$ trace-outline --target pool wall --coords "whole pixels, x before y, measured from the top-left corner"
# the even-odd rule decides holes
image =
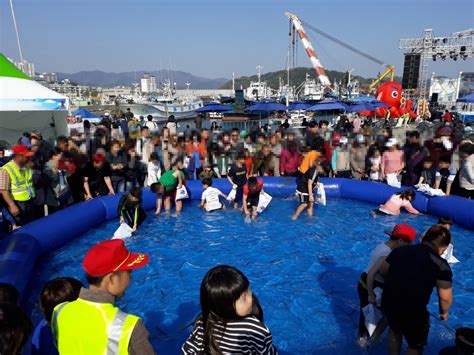
[[[10,283],[16,287],[23,296],[25,288],[32,274],[37,258],[55,250],[85,233],[92,228],[117,217],[116,209],[120,195],[97,198],[75,205],[29,224],[0,240],[0,282]],[[358,200],[373,203],[374,207],[385,202],[394,193],[401,190],[384,184],[358,180],[333,178],[329,179],[322,178],[328,198],[344,198]],[[466,228],[474,230],[474,201],[455,196],[441,197],[428,197],[418,192],[414,205],[419,211],[436,216],[448,216],[456,223]],[[293,195],[295,190],[295,178],[277,177],[264,177],[264,190],[276,197],[289,197]],[[186,182],[191,199],[197,200],[201,198],[202,186],[200,181],[194,180]],[[143,192],[143,206],[146,210],[155,208],[156,196],[146,188]],[[227,179],[215,179],[212,185],[226,193],[230,192],[231,187]]]

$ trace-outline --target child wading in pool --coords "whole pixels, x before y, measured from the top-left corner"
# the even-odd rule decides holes
[[[183,163],[181,159],[173,163],[172,169],[167,171],[160,177],[159,182],[152,184],[151,190],[157,194],[156,210],[155,215],[160,214],[163,204],[166,212],[170,212],[172,204],[172,198],[174,201],[176,194],[176,190],[181,188],[184,184],[184,180],[185,176],[182,170],[183,168]],[[175,203],[176,209],[176,213],[180,212],[182,208],[182,200],[176,200]]]
[[[127,223],[131,228],[134,233],[141,224],[142,224],[146,217],[146,214],[141,205],[141,189],[138,187],[133,187],[128,194],[122,196],[119,202],[117,211],[120,217],[120,223]]]
[[[239,154],[235,162],[228,171],[227,178],[232,185],[234,190],[236,190],[235,197],[233,200],[234,208],[238,208],[238,204],[242,199],[243,193],[243,189],[247,181],[247,172],[245,164],[245,157],[243,154]]]
[[[417,215],[422,214],[413,207],[411,203],[415,200],[416,196],[415,192],[412,190],[405,190],[394,194],[382,205],[380,205],[378,209],[373,210],[371,214],[375,217],[377,213],[389,215],[398,216],[402,207],[406,209],[407,212]]]
[[[200,292],[201,313],[196,320],[193,331],[181,349],[181,354],[258,354],[275,355],[277,351],[272,342],[272,336],[270,331],[263,322],[263,313],[249,287],[249,282],[246,276],[236,268],[224,265],[220,265],[209,270],[201,283]]]
[[[218,189],[213,187],[212,186],[212,178],[203,178],[202,183],[204,190],[202,194],[200,207],[205,208],[207,212],[221,209],[225,209],[225,205],[220,202],[219,197],[221,196],[225,199],[228,197]]]
[[[255,220],[257,216],[257,212],[260,196],[260,195],[264,193],[263,188],[263,180],[255,177],[249,177],[247,184],[243,188],[243,211],[245,216],[251,216]]]
[[[312,216],[315,198],[314,197],[314,188],[319,185],[318,181],[318,177],[317,160],[312,160],[310,167],[301,177],[298,181],[296,192],[300,203],[295,213],[292,217],[292,220],[296,220],[303,211],[307,208],[307,212],[308,216]]]

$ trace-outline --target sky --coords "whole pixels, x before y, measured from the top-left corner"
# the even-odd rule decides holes
[[[256,74],[256,65],[262,65],[265,72],[285,69],[288,49],[288,20],[283,13],[292,12],[308,23],[388,63],[395,65],[397,75],[403,75],[403,51],[398,48],[399,38],[421,37],[425,28],[432,28],[437,37],[474,27],[474,0],[394,0],[390,2],[366,0],[353,1],[347,0],[123,0],[13,0],[24,58],[34,63],[37,72],[61,72],[72,73],[83,70],[101,70],[111,72],[169,69],[180,70],[208,78],[231,78],[234,71],[236,77]],[[344,71],[353,68],[355,74],[373,77],[383,70],[381,66],[347,50],[308,30],[309,37],[325,68]],[[0,52],[15,60],[19,58],[9,0],[0,0]],[[430,72],[457,78],[459,71],[474,71],[474,58],[464,61],[430,62]],[[300,42],[297,54],[297,66],[311,66]]]

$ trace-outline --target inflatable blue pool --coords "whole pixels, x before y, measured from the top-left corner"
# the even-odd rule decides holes
[[[143,316],[150,331],[153,344],[160,353],[176,353],[190,331],[189,326],[199,311],[199,285],[205,272],[215,264],[226,263],[239,267],[249,278],[253,289],[261,301],[265,315],[265,321],[273,333],[274,341],[281,353],[310,353],[315,352],[362,353],[355,343],[358,318],[358,304],[356,285],[359,274],[365,268],[370,251],[385,238],[383,231],[400,222],[409,223],[420,233],[437,221],[431,215],[370,218],[369,212],[375,204],[383,202],[395,190],[384,185],[338,179],[326,180],[328,205],[316,208],[316,217],[301,216],[297,222],[290,222],[290,216],[297,204],[291,196],[294,190],[293,179],[270,179],[266,180],[266,190],[277,197],[257,221],[246,224],[239,212],[233,210],[207,214],[197,208],[197,200],[186,204],[184,213],[177,218],[166,216],[148,218],[137,235],[127,241],[129,249],[151,253],[150,266],[134,272],[132,286],[119,304],[124,310]],[[48,279],[65,275],[82,278],[81,260],[88,248],[97,241],[110,238],[118,224],[115,213],[117,197],[108,197],[83,203],[31,224],[1,242],[0,281],[14,283],[22,292],[25,301],[35,301],[41,284]],[[427,353],[433,353],[453,342],[454,329],[459,326],[474,326],[474,291],[472,287],[474,262],[471,254],[474,202],[457,198],[429,198],[419,195],[414,206],[425,212],[437,215],[448,215],[456,221],[453,231],[456,257],[462,261],[453,267],[455,301],[448,322],[440,322],[434,316]],[[192,199],[199,199],[201,190],[197,182],[189,182]],[[155,197],[147,192],[144,197],[145,207],[152,208]],[[386,344],[382,343],[370,348],[369,353],[383,353]],[[225,181],[216,181],[215,186],[229,189]],[[434,315],[438,309],[434,297],[430,308]],[[34,308],[33,318],[39,320],[39,311]],[[36,257],[40,261],[34,266]]]

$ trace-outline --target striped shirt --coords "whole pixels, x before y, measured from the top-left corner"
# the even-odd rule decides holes
[[[278,353],[272,342],[272,336],[270,330],[261,322],[253,316],[249,316],[240,320],[228,322],[226,325],[217,325],[216,328],[224,331],[222,337],[216,335],[216,343],[223,354],[266,354],[273,355]],[[204,349],[203,335],[204,336],[203,322],[198,320],[193,331],[181,349],[181,354],[202,354]]]

